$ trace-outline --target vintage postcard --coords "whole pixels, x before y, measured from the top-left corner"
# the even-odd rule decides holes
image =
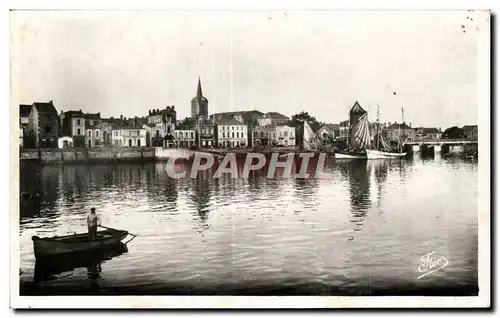
[[[345,308],[490,307],[490,10],[381,11],[301,10],[127,10],[14,10],[10,12],[11,113],[12,117],[11,306],[15,308]]]

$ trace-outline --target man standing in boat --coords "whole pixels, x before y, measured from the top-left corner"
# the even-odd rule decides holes
[[[98,225],[101,225],[100,219],[98,215],[96,213],[96,208],[92,207],[90,212],[87,217],[87,222],[89,235],[90,239],[95,239],[96,237],[97,229]]]

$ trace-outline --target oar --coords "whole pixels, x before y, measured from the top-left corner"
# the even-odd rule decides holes
[[[98,227],[102,227],[103,228],[115,231],[119,231],[119,230],[112,228],[100,225],[98,225]],[[138,235],[129,232],[128,234],[135,236],[136,236]]]

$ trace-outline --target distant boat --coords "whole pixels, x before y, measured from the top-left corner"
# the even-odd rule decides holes
[[[406,152],[400,152],[394,151],[385,138],[383,134],[383,131],[379,131],[379,118],[377,118],[377,133],[375,135],[373,149],[366,149],[367,159],[380,159],[401,158],[406,156]],[[377,117],[379,116],[379,111],[377,111]],[[399,143],[401,149],[401,140]]]

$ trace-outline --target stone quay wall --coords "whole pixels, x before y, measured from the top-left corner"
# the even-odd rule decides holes
[[[102,148],[75,148],[53,149],[22,149],[20,152],[20,161],[37,161],[44,164],[59,164],[82,163],[105,162],[119,162],[142,161],[151,161],[155,160],[155,148],[137,147],[104,147]]]

